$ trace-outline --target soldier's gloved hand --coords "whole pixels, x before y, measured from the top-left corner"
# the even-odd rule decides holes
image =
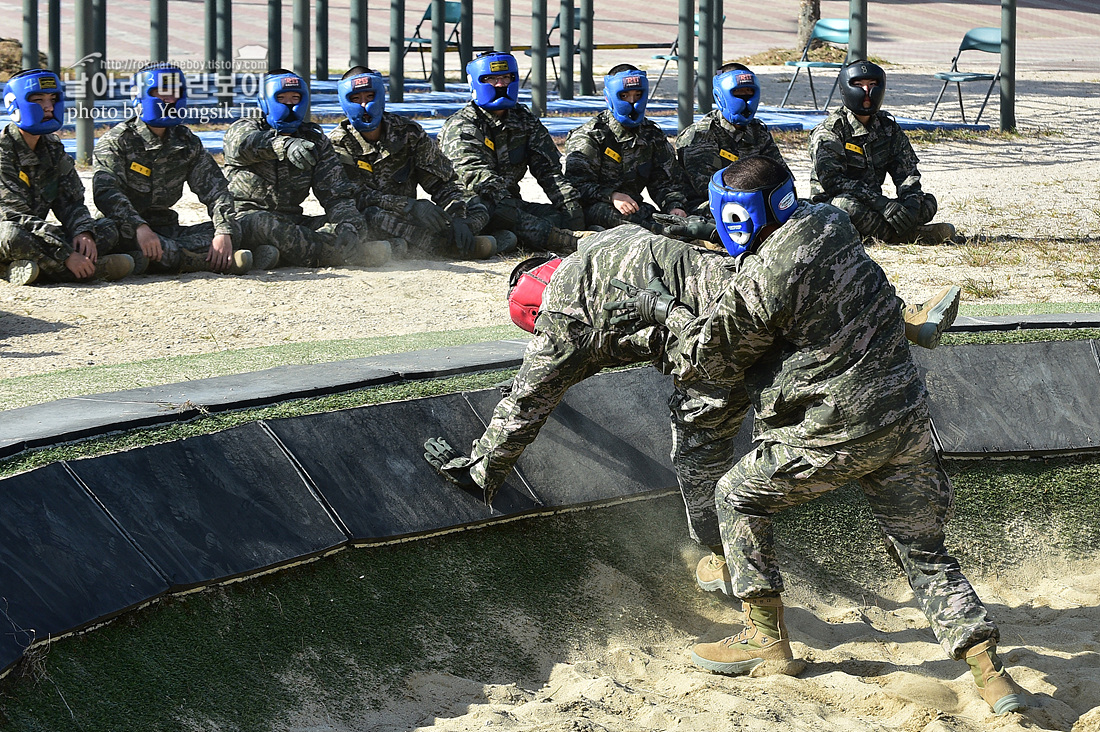
[[[491,505],[492,501],[495,497],[496,490],[482,489],[471,476],[468,465],[468,458],[456,450],[442,437],[429,438],[424,444],[425,451],[424,458],[443,477],[463,490],[471,493],[483,499],[487,505]]]
[[[662,274],[657,264],[651,262],[647,267],[647,276],[649,280],[645,289],[640,289],[617,279],[611,279],[612,285],[630,295],[627,299],[609,302],[603,306],[605,310],[615,313],[609,320],[613,326],[621,323],[638,322],[646,325],[657,324],[663,325],[674,308],[682,305],[669,291],[661,279]]]
[[[474,241],[474,236],[468,224],[465,219],[457,217],[452,217],[452,228],[455,245],[461,255],[467,255],[473,251]]]
[[[667,236],[692,240],[699,239],[706,241],[716,240],[717,228],[714,222],[700,216],[688,216],[684,217],[667,214],[654,214],[652,218],[661,225],[663,233]]]
[[[900,234],[906,233],[910,231],[916,222],[916,213],[908,208],[901,202],[897,200],[890,200],[884,209],[883,214],[887,222],[894,230]]]
[[[564,223],[564,228],[574,231],[584,230],[586,225],[584,210],[580,205],[574,205],[565,207],[565,213],[568,217]]]
[[[427,199],[410,199],[403,212],[419,224],[434,234],[439,234],[446,230],[451,224],[450,219],[444,211],[432,201]]]
[[[276,138],[277,142],[274,149],[278,158],[288,162],[302,170],[309,170],[316,164],[317,160],[314,150],[316,146],[313,142],[299,138],[281,136]]]

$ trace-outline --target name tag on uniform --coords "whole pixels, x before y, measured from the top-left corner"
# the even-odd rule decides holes
[[[359,168],[373,173],[373,169],[370,163],[366,161],[358,160],[357,164]]]
[[[22,182],[29,187],[30,183],[29,178],[25,172],[21,171],[19,173],[19,177]]]
[[[616,162],[621,162],[622,158],[620,154],[610,148],[605,148],[604,154],[612,159]]]
[[[720,149],[719,153],[721,157],[729,160],[732,162],[738,161],[739,157],[736,155],[724,149]]]
[[[856,153],[861,155],[864,154],[864,149],[860,146],[850,142],[845,144],[845,149]]]
[[[495,150],[495,145],[491,139],[487,138],[485,138],[484,142],[487,147],[491,150]]]
[[[136,162],[131,162],[130,169],[142,175],[147,177],[151,175],[151,169]]]

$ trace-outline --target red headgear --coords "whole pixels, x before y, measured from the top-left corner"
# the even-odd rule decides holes
[[[553,274],[562,261],[561,257],[543,254],[525,260],[515,267],[510,277],[508,295],[509,310],[511,318],[515,324],[530,333],[534,333],[534,324],[543,299],[543,293]]]

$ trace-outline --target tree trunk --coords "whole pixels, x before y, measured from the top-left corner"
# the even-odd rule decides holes
[[[820,18],[820,0],[799,0],[800,9],[799,14],[797,51],[800,52],[804,48],[810,37],[814,25]]]

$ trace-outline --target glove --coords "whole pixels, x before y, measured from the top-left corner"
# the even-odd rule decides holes
[[[433,234],[439,234],[445,231],[451,223],[446,213],[431,200],[423,199],[410,199],[403,212]]]
[[[455,246],[461,254],[466,255],[472,252],[474,243],[474,236],[470,228],[465,219],[457,217],[452,217],[452,228]]]
[[[661,279],[662,272],[656,263],[651,262],[647,267],[648,284],[646,289],[640,289],[617,279],[610,280],[613,286],[628,293],[628,299],[605,303],[604,310],[615,313],[609,320],[612,325],[635,322],[645,325],[658,324],[663,325],[674,308],[682,305],[669,291]]]
[[[293,137],[288,137],[281,147],[282,154],[280,159],[285,160],[301,170],[308,170],[316,164],[315,144],[310,141]],[[279,153],[279,147],[275,151]]]
[[[916,222],[916,213],[908,208],[900,200],[889,200],[883,211],[883,215],[892,228],[899,234],[903,234],[909,232]]]
[[[424,444],[425,451],[424,458],[440,475],[463,490],[483,499],[487,505],[491,505],[497,489],[482,489],[474,480],[470,474],[465,456],[459,453],[442,437],[428,439]]]
[[[583,208],[579,206],[571,207],[565,209],[565,213],[567,217],[562,228],[577,231],[584,230],[586,225],[584,212]]]
[[[712,241],[716,239],[717,233],[717,228],[714,222],[699,216],[682,217],[669,214],[654,214],[652,218],[661,226],[663,234],[667,236],[692,240],[698,239],[706,241]]]

